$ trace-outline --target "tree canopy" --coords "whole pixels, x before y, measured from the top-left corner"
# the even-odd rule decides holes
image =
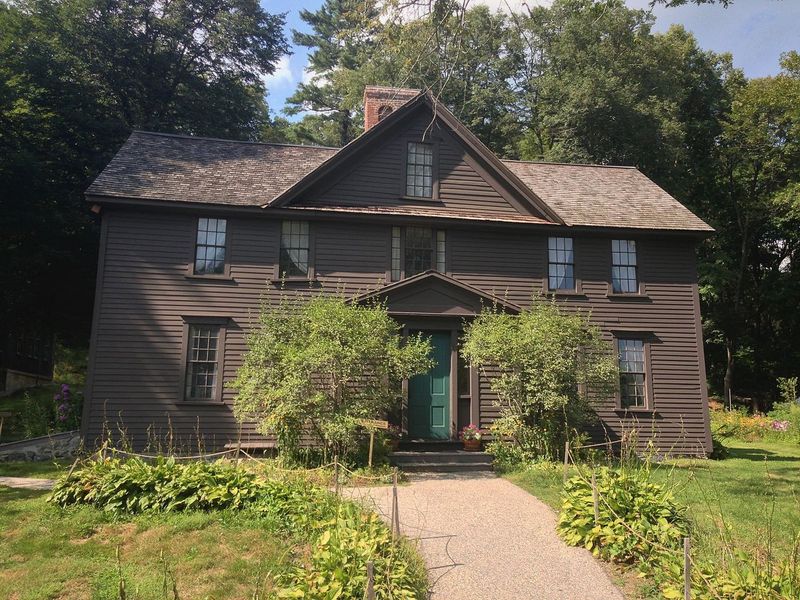
[[[35,328],[54,331],[85,344],[92,304],[98,232],[82,193],[134,128],[245,139],[256,138],[268,120],[262,78],[273,71],[278,58],[287,51],[283,16],[266,13],[255,0],[178,0],[166,3],[149,0],[18,0],[0,4],[0,190],[0,249],[7,264],[1,294],[0,321],[4,327]]]

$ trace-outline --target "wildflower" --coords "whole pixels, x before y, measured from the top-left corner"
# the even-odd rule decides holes
[[[772,423],[772,430],[784,432],[789,430],[789,421],[785,420],[774,420]]]

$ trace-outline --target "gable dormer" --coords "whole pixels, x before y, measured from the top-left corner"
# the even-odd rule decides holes
[[[446,109],[427,93],[419,93],[409,99],[414,90],[401,90],[393,94],[390,88],[368,88],[365,94],[365,111],[368,127],[364,134],[343,148],[332,158],[272,202],[268,206],[290,206],[321,209],[418,210],[429,214],[437,212],[446,217],[515,217],[520,215],[551,223],[562,223],[556,213],[536,196],[495,156]]]

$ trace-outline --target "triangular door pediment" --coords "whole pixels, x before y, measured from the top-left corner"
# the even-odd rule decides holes
[[[363,302],[374,300],[385,302],[389,313],[396,315],[416,315],[462,317],[475,316],[485,307],[495,306],[510,312],[519,312],[519,307],[476,288],[437,272],[429,271],[405,280],[388,285],[373,292],[360,296],[355,300]]]

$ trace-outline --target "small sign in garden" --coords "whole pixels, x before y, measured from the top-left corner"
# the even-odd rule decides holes
[[[368,460],[368,466],[372,467],[374,440],[374,434],[377,429],[389,429],[389,424],[387,420],[359,419],[357,423],[370,431],[370,438]]]

